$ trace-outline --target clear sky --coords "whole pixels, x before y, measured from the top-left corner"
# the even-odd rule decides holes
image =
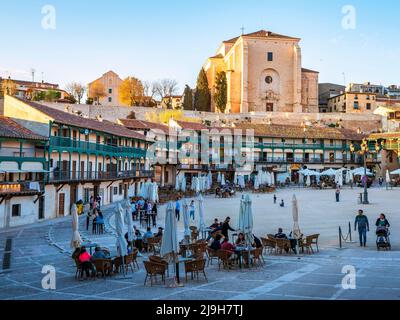
[[[370,81],[379,84],[400,84],[400,43],[399,39],[400,21],[399,17],[400,5],[399,0],[231,0],[90,0],[0,0],[0,75],[30,80],[29,71],[33,67],[36,71],[36,80],[41,80],[43,71],[45,81],[63,84],[71,81],[90,82],[109,70],[115,70],[121,77],[134,76],[144,80],[154,80],[162,78],[175,78],[183,89],[184,84],[194,85],[199,71],[206,58],[214,54],[221,41],[240,35],[242,25],[247,33],[263,29],[283,34],[302,38],[303,67],[320,71],[320,81],[337,83]],[[42,27],[42,8],[46,5],[53,5],[56,13],[56,28],[47,30]],[[352,5],[356,11],[355,29],[344,29],[341,22],[345,16],[341,9],[346,5]]]

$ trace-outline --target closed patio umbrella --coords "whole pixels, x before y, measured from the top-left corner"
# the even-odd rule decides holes
[[[176,179],[175,190],[178,191],[180,190],[180,181],[179,176],[176,176]]]
[[[245,188],[245,183],[244,176],[240,175],[238,178],[238,182],[239,186],[243,189]]]
[[[253,178],[255,179],[254,182],[254,188],[255,190],[259,190],[260,183],[259,179],[259,175],[257,175]]]
[[[178,242],[177,237],[177,224],[174,212],[174,206],[172,202],[169,202],[166,208],[165,221],[165,226],[164,233],[162,239],[160,253],[162,257],[168,258],[168,261],[171,261],[175,263],[175,267],[176,275],[178,283],[179,283],[179,263],[177,257],[179,250]]]
[[[221,182],[222,177],[220,172],[218,172],[217,181],[218,183],[222,183]]]
[[[186,190],[186,178],[187,177],[183,176],[181,182],[181,191],[185,192]]]
[[[76,204],[73,204],[71,208],[72,224],[72,229],[73,233],[71,243],[71,247],[74,249],[79,248],[82,242],[82,240],[79,231],[79,219],[78,215],[77,208]]]
[[[293,228],[293,235],[295,239],[299,239],[301,236],[301,231],[299,225],[299,216],[298,203],[297,199],[295,195],[293,195],[292,203],[292,207],[293,223],[294,223]]]
[[[183,202],[183,213],[184,231],[184,235],[185,239],[187,242],[188,243],[190,238],[191,232],[189,228],[190,227],[189,212],[189,206],[186,199],[184,199]]]
[[[212,174],[210,171],[208,174],[208,189],[211,189],[212,185]]]
[[[311,179],[310,175],[307,175],[306,182],[306,186],[310,187],[311,185]]]
[[[127,225],[128,231],[128,241],[133,243],[134,239],[133,222],[131,210],[131,206],[129,201],[126,201],[125,216],[125,220]]]
[[[124,211],[121,205],[122,204],[118,204],[118,207],[115,214],[115,226],[117,239],[117,243],[118,253],[117,251],[118,256],[124,257],[128,254],[127,249],[127,244],[126,240],[124,236],[124,223],[123,221]]]
[[[200,232],[204,232],[202,231],[206,228],[204,214],[204,200],[202,195],[200,194],[198,198],[198,207],[199,219],[199,223],[198,228]]]
[[[352,175],[351,170],[348,169],[346,172],[346,176],[345,180],[346,184],[350,184],[353,179]]]
[[[248,246],[251,246],[254,241],[253,230],[253,221],[252,202],[250,196],[248,194],[243,197],[242,196],[241,204],[241,208],[239,214],[239,221],[238,228],[244,235]]]
[[[385,179],[386,189],[388,189],[389,184],[390,186],[391,180],[389,170],[386,170],[386,175]]]
[[[225,186],[226,184],[225,180],[225,176],[226,175],[222,174],[221,179],[221,186]]]

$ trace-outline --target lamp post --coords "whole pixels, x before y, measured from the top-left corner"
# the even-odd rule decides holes
[[[350,146],[350,151],[353,153],[358,153],[363,156],[364,177],[364,191],[362,204],[369,204],[368,193],[368,188],[367,167],[367,158],[368,154],[373,154],[374,152],[379,153],[381,149],[381,145],[378,143],[376,143],[375,148],[373,151],[369,149],[368,141],[364,138],[360,146],[360,150],[356,151],[356,147],[352,144]]]

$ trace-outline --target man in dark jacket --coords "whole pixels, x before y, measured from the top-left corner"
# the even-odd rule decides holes
[[[225,221],[222,226],[221,234],[225,237],[228,237],[228,233],[229,229],[231,231],[236,231],[235,229],[231,228],[229,224],[230,220],[230,217],[227,217],[225,220]]]
[[[367,232],[369,232],[369,224],[367,216],[365,216],[363,210],[359,210],[358,213],[358,214],[355,219],[355,223],[354,230],[356,231],[358,227],[358,229],[360,242],[360,246],[362,246],[366,247],[366,243],[367,239],[366,240]]]

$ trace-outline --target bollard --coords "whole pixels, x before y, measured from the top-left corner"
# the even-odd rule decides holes
[[[339,228],[339,243],[341,249],[342,247],[342,231],[340,226]]]
[[[349,222],[349,234],[350,242],[352,242],[352,235],[351,226],[351,222]]]

